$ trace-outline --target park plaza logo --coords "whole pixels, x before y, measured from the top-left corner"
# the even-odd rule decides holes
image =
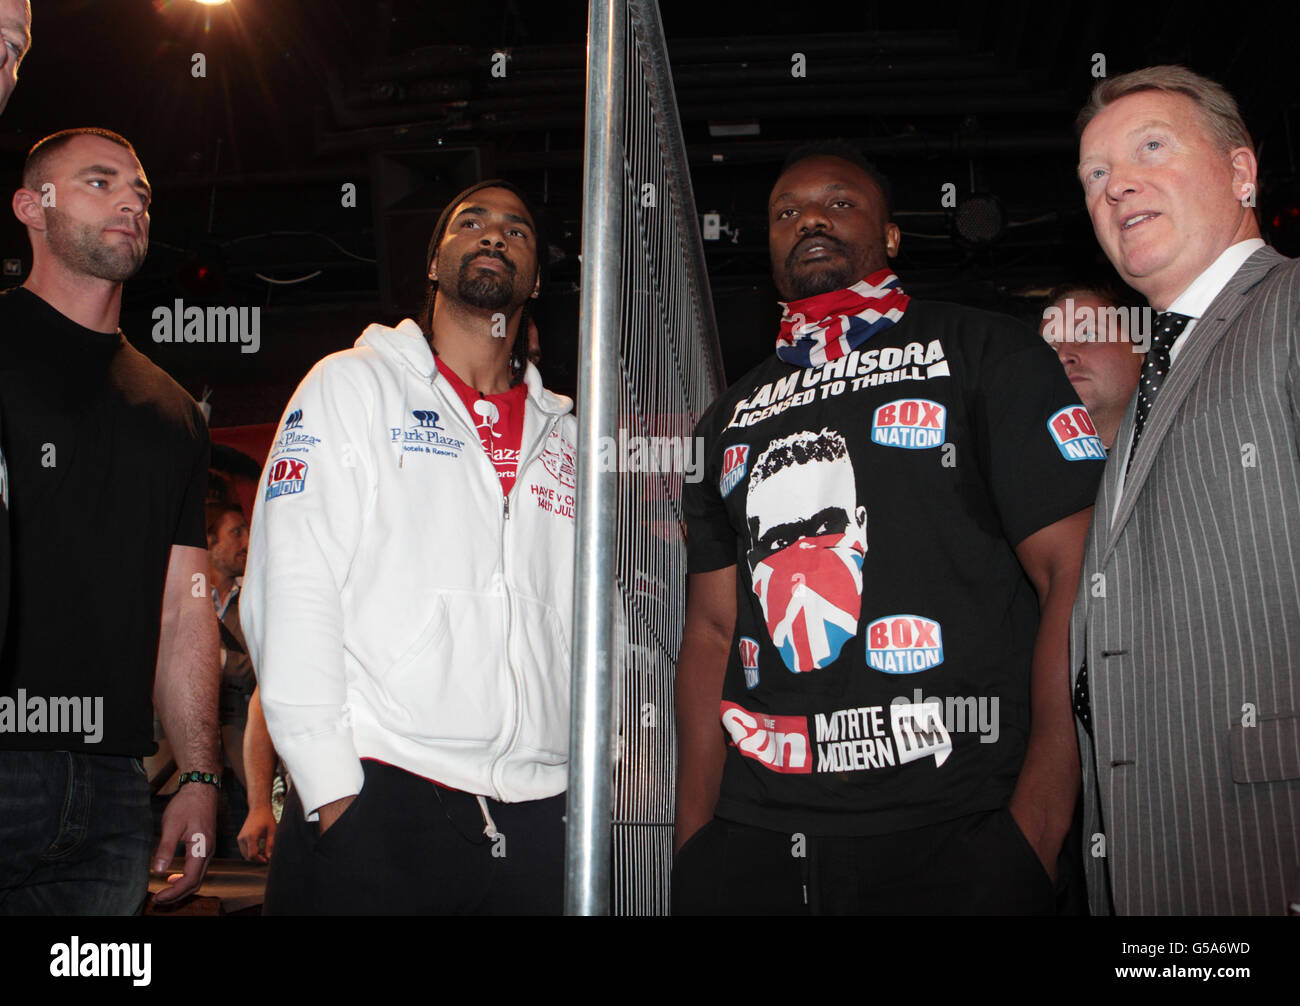
[[[321,438],[309,434],[302,428],[303,410],[299,408],[292,411],[286,416],[281,432],[272,446],[272,450],[277,453],[282,452],[305,453],[321,442]]]
[[[391,442],[402,442],[406,451],[460,457],[466,441],[449,435],[439,413],[433,410],[417,409],[410,412],[415,423],[404,428],[389,427]]]

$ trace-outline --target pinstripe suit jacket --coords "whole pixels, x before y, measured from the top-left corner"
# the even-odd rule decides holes
[[[1248,258],[1197,323],[1157,396],[1121,495],[1122,449],[1113,450],[1098,497],[1070,632],[1072,677],[1087,656],[1094,736],[1079,732],[1083,772],[1085,857],[1092,912],[1127,914],[1279,914],[1300,897],[1300,470],[1300,263],[1265,247]],[[1131,441],[1135,407],[1131,401],[1115,443]]]

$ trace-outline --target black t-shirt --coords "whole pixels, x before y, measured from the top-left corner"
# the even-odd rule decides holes
[[[729,741],[717,815],[764,828],[827,834],[877,834],[917,827],[1006,804],[1018,777],[1028,734],[1030,663],[1038,622],[1037,597],[1013,550],[1030,534],[1093,504],[1105,457],[1100,441],[1052,352],[1031,331],[1004,317],[951,305],[912,301],[900,321],[834,364],[806,369],[771,358],[719,397],[697,425],[705,446],[704,480],[685,489],[690,572],[737,566],[737,622],[724,683],[721,719]]]
[[[209,446],[206,424],[193,398],[117,333],[103,334],[81,327],[25,288],[0,293],[0,401],[10,482],[11,600],[8,630],[0,660],[0,748],[143,756],[154,752],[152,696],[166,570],[172,544],[206,548],[204,512]]]
[[[8,615],[10,587],[11,554],[8,510],[9,502],[8,477],[7,464],[3,453],[4,435],[2,416],[4,408],[0,407],[0,651],[3,650]]]

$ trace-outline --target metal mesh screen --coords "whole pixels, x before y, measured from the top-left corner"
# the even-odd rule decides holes
[[[624,51],[625,67],[624,118],[621,313],[618,356],[621,375],[617,436],[620,464],[615,568],[609,575],[622,594],[626,631],[625,676],[621,697],[621,753],[613,779],[613,853],[610,911],[619,915],[667,913],[675,769],[673,674],[683,626],[686,574],[682,489],[689,461],[701,461],[689,443],[696,421],[721,388],[722,374],[715,323],[663,35],[655,2],[614,4],[614,15],[627,17]]]

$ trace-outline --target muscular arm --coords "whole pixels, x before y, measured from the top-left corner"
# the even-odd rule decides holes
[[[216,619],[207,585],[208,559],[206,548],[173,545],[170,552],[164,590],[154,693],[155,705],[180,771],[220,772],[218,737],[219,640]],[[175,901],[198,888],[215,844],[216,788],[202,783],[185,784],[169,802],[163,820],[162,837],[152,863],[154,871],[166,870],[178,842],[185,842],[187,851],[183,878],[157,894],[159,904]]]
[[[1016,547],[1017,556],[1039,595],[1040,621],[1032,659],[1031,682],[1031,724],[1026,755],[1011,803],[1010,810],[1051,876],[1055,877],[1057,857],[1071,822],[1080,781],[1079,757],[1072,710],[1068,656],[1070,616],[1080,573],[1084,544],[1092,513],[1091,506],[1033,533]]]
[[[723,682],[736,621],[736,566],[690,576],[683,639],[676,670],[675,692],[678,756],[674,850],[680,849],[686,840],[713,817],[720,789],[725,753],[725,739],[718,721]]]

